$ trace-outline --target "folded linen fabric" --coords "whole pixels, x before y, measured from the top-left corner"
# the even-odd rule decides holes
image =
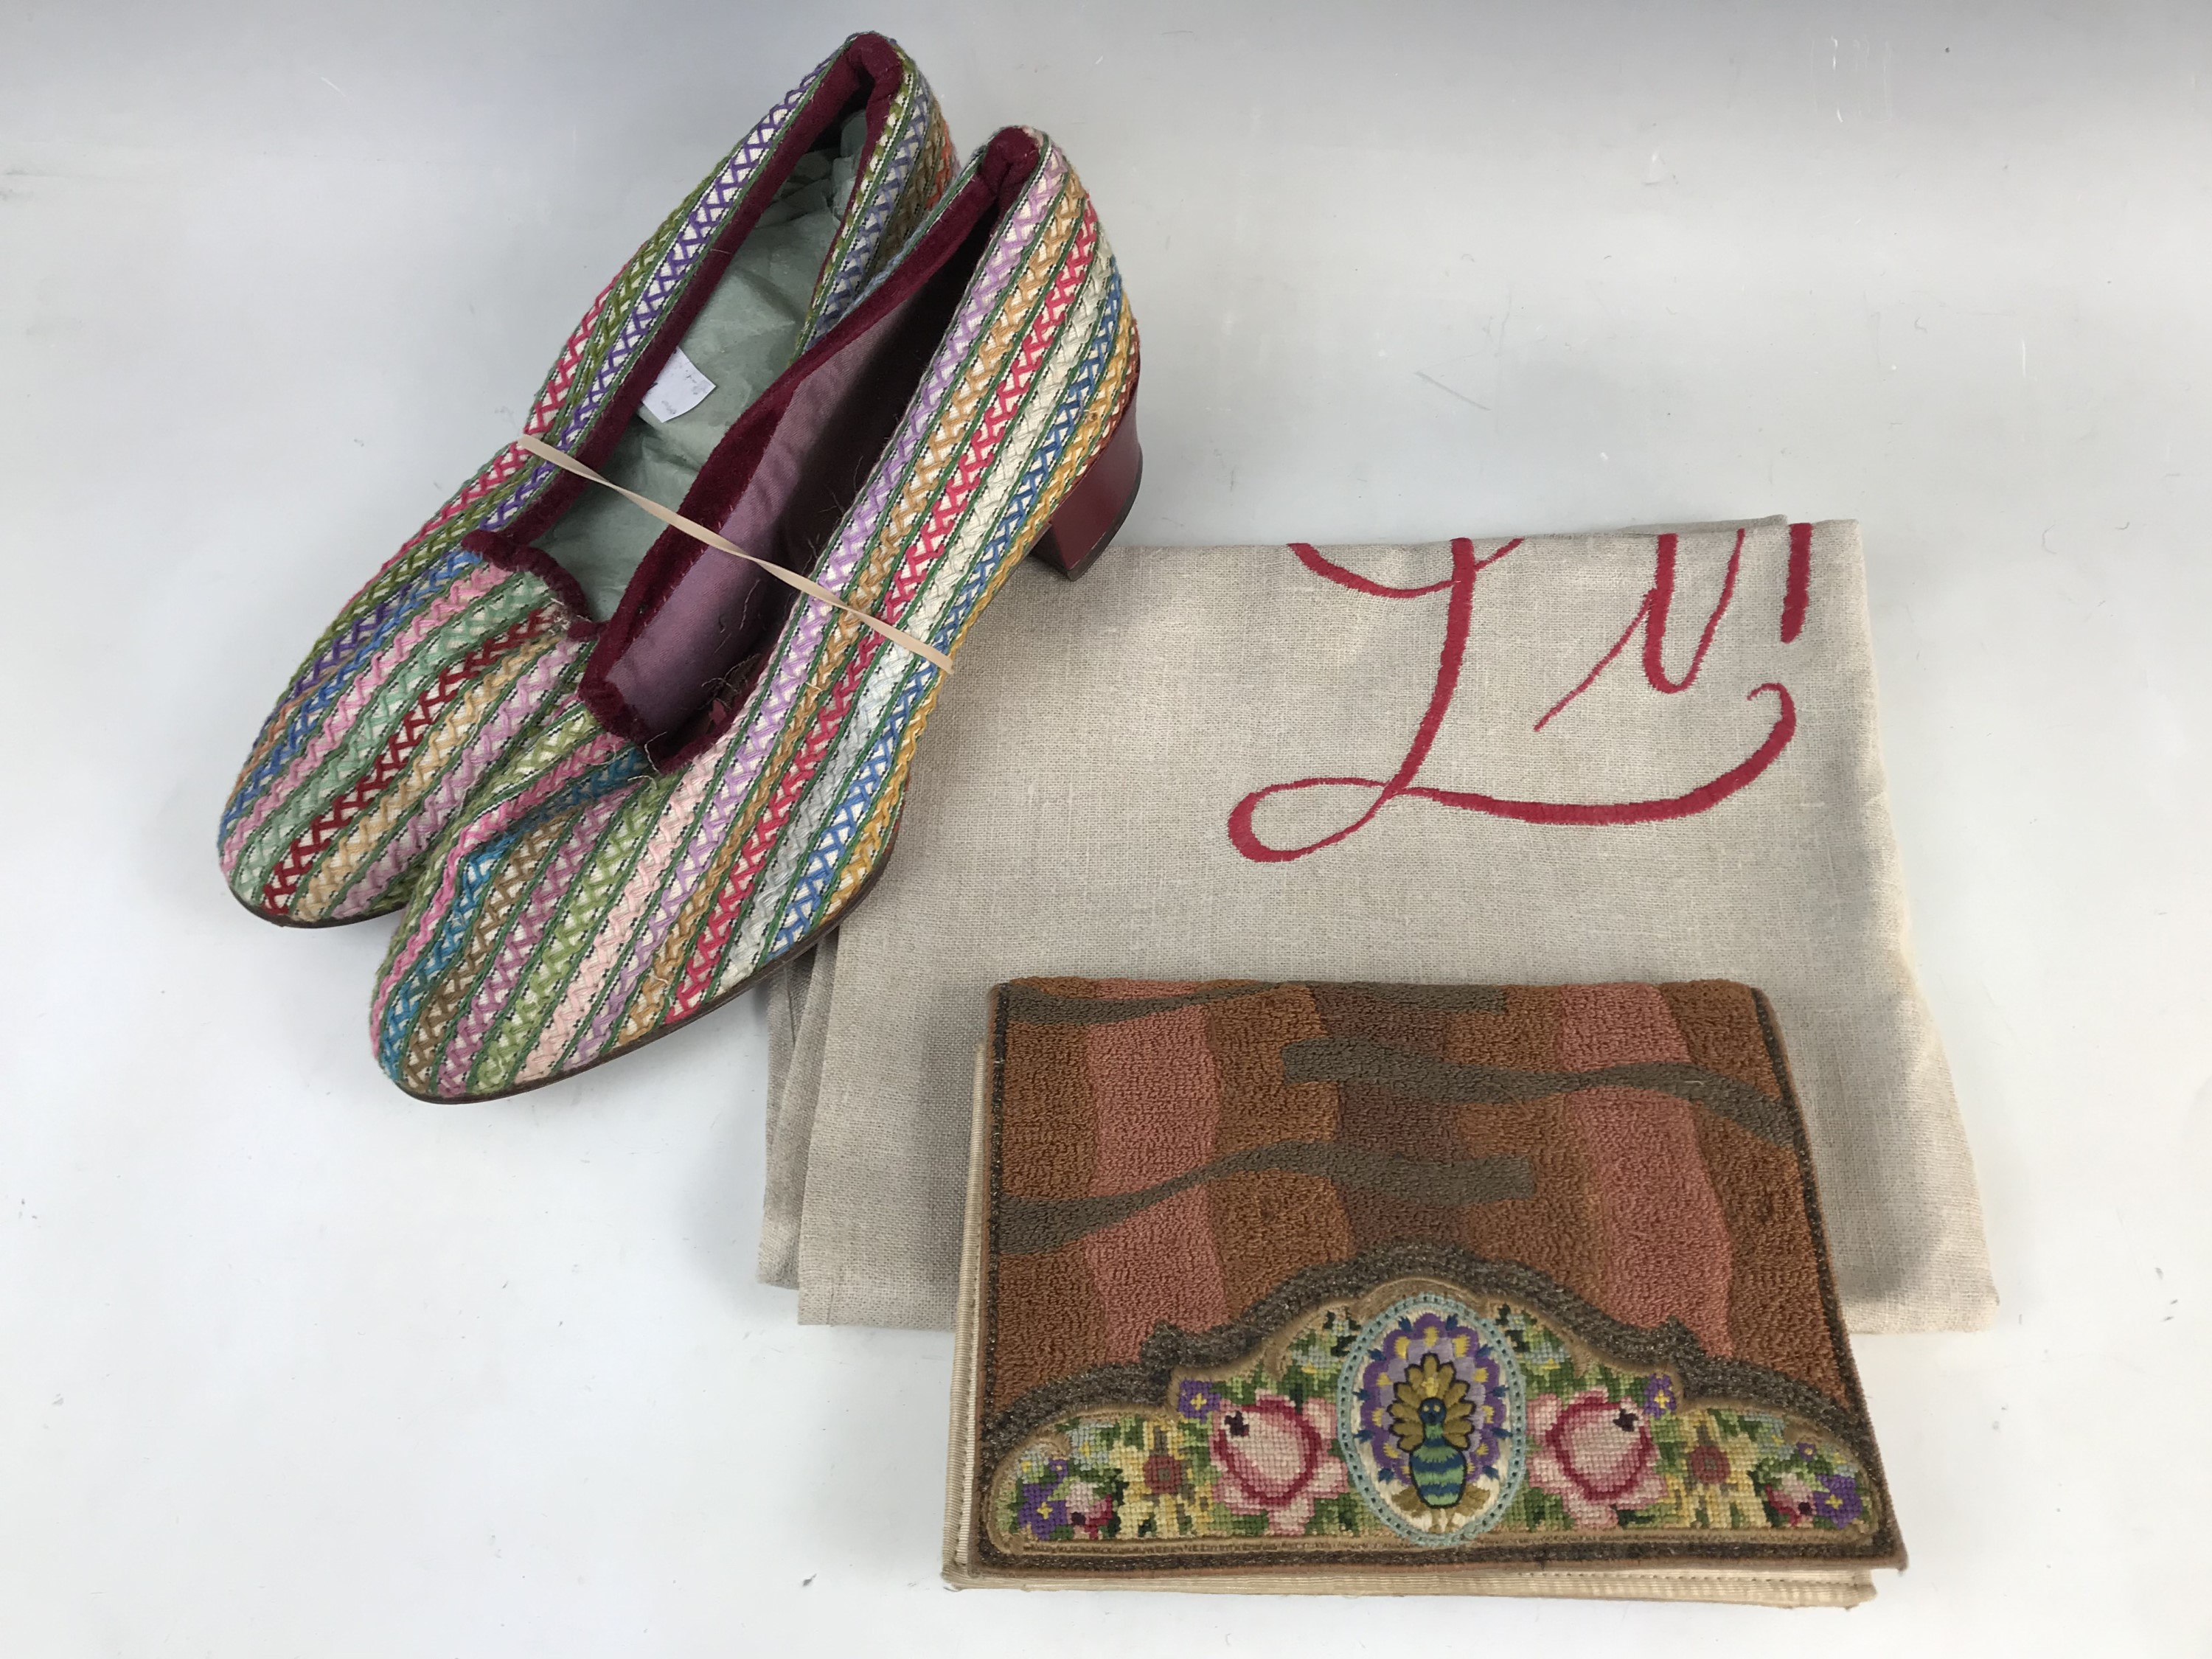
[[[1789,1032],[1808,1130],[1821,1175],[1842,1310],[1854,1331],[1977,1328],[1995,1310],[1972,1169],[1937,1036],[1914,981],[1880,754],[1860,543],[1852,523],[1751,525],[1358,549],[1115,550],[1074,588],[1018,574],[947,682],[884,876],[834,943],[772,990],[773,1071],[763,1277],[799,1287],[803,1320],[947,1328],[954,1315],[975,1009],[992,984],[1030,973],[1517,982],[1735,979],[1762,987]]]
[[[1521,988],[1066,980],[1022,981],[994,989],[975,1090],[948,1504],[946,1574],[953,1583],[1192,1588],[1225,1576],[1239,1589],[1607,1595],[1800,1603],[1864,1600],[1871,1569],[1904,1558],[1830,1278],[1812,1169],[1773,1013],[1754,990],[1726,981]]]

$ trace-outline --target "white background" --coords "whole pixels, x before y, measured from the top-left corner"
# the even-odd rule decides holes
[[[2212,784],[2205,750],[2212,586],[2212,11],[2203,7],[1682,6],[880,5],[11,4],[0,19],[0,687],[8,713],[0,1031],[0,1652],[9,1656],[1262,1652],[2204,1653],[2208,1175],[2212,1170]],[[1978,1158],[2003,1309],[1992,1332],[1859,1345],[1913,1566],[1850,1614],[1570,1603],[1339,1602],[946,1592],[936,1577],[950,1337],[796,1327],[792,1297],[751,1282],[762,1180],[763,1026],[750,1005],[580,1081],[488,1109],[412,1103],[374,1069],[364,1009],[385,927],[280,933],[239,912],[215,874],[214,821],[261,716],[327,617],[445,495],[502,441],[583,304],[672,204],[848,27],[898,35],[940,91],[963,149],[1018,120],[1060,138],[1095,194],[1142,325],[1147,480],[1127,536],[1152,543],[1444,537],[1765,514],[1864,521],[1889,766],[1924,974]]]

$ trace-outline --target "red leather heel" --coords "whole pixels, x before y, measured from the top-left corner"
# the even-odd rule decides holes
[[[1060,503],[1049,526],[1032,550],[1032,556],[1042,559],[1071,580],[1086,573],[1119,531],[1133,505],[1141,481],[1143,457],[1136,429],[1133,390],[1119,416],[1113,434]]]

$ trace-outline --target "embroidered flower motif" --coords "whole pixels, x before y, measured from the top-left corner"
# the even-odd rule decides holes
[[[1119,1443],[1123,1431],[1121,1420],[1112,1418],[1092,1418],[1062,1425],[1071,1458],[1071,1468],[1095,1467],[1112,1461],[1113,1448]]]
[[[1612,1401],[1600,1386],[1564,1401],[1555,1395],[1531,1399],[1528,1409],[1529,1481],[1561,1499],[1575,1527],[1603,1528],[1617,1525],[1620,1511],[1641,1509],[1668,1496],[1650,1431],[1639,1407]]]
[[[1176,1438],[1169,1428],[1154,1422],[1148,1433],[1126,1442],[1115,1455],[1115,1466],[1123,1482],[1117,1509],[1122,1539],[1174,1538],[1200,1532],[1212,1510],[1210,1479],[1185,1455],[1176,1450]],[[1196,1450],[1203,1455],[1202,1441]]]
[[[1065,1511],[1066,1522],[1078,1534],[1094,1540],[1108,1534],[1115,1512],[1112,1497],[1083,1479],[1067,1480],[1056,1497]]]
[[[1266,1515],[1267,1533],[1277,1535],[1302,1535],[1311,1518],[1316,1503],[1344,1494],[1349,1487],[1346,1468],[1334,1455],[1336,1418],[1334,1407],[1323,1398],[1309,1398],[1302,1410],[1284,1395],[1261,1389],[1249,1407],[1223,1401],[1215,1419],[1209,1449],[1218,1474],[1218,1497],[1232,1514]]]
[[[1814,1517],[1814,1487],[1802,1474],[1792,1469],[1775,1476],[1767,1483],[1763,1495],[1771,1515],[1778,1524],[1794,1528],[1812,1525]]]
[[[1060,1494],[1070,1467],[1066,1460],[1055,1459],[1044,1465],[1040,1480],[1018,1481],[1015,1526],[1040,1540],[1050,1540],[1056,1532],[1070,1525],[1067,1504]]]
[[[1864,1503],[1855,1475],[1842,1471],[1826,1472],[1792,1466],[1776,1473],[1761,1484],[1759,1494],[1774,1524],[1790,1527],[1847,1528],[1860,1520],[1864,1513]]]
[[[1326,1534],[1370,1538],[1389,1531],[1421,1543],[1456,1544],[1490,1527],[1524,1537],[1628,1527],[1686,1530],[1871,1529],[1881,1493],[1850,1449],[1808,1422],[1770,1410],[1684,1398],[1680,1375],[1624,1367],[1568,1346],[1528,1311],[1501,1301],[1493,1318],[1425,1287],[1359,1322],[1339,1304],[1316,1311],[1242,1365],[1176,1383],[1158,1404],[1079,1411],[1040,1427],[994,1479],[989,1529],[1006,1546],[1144,1547],[1153,1540]],[[1519,1357],[1556,1346],[1558,1362],[1530,1367]],[[1488,1438],[1498,1467],[1486,1474],[1474,1463]]]
[[[1659,1524],[1735,1528],[1771,1526],[1759,1489],[1759,1471],[1772,1464],[1762,1462],[1760,1451],[1735,1413],[1691,1407],[1672,1419],[1656,1419],[1652,1431],[1665,1467],[1670,1501],[1656,1517]],[[1678,1463],[1668,1456],[1670,1443],[1680,1453]]]
[[[1863,1504],[1856,1480],[1847,1474],[1838,1473],[1820,1476],[1811,1496],[1815,1520],[1837,1528],[1847,1527],[1858,1520],[1863,1512]]]
[[[1182,1462],[1167,1450],[1156,1450],[1145,1459],[1140,1469],[1144,1492],[1155,1496],[1173,1496],[1181,1493],[1188,1485],[1188,1475]]]
[[[1209,1418],[1216,1408],[1223,1403],[1224,1397],[1214,1383],[1186,1378],[1179,1383],[1176,1397],[1176,1408],[1179,1415],[1188,1419],[1202,1421]]]
[[[1785,1419],[1766,1413],[1745,1411],[1735,1414],[1740,1431],[1748,1437],[1763,1455],[1788,1459],[1798,1455],[1790,1442],[1795,1427]]]

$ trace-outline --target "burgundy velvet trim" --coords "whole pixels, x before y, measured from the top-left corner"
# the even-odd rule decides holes
[[[460,545],[496,568],[534,575],[547,585],[571,614],[567,636],[572,639],[594,638],[605,625],[591,617],[588,600],[577,579],[565,568],[533,545],[517,547],[494,532],[477,530],[463,536]]]
[[[724,225],[685,281],[683,289],[573,453],[595,469],[605,461],[697,314],[719,284],[731,260],[798,163],[832,128],[849,114],[864,86],[868,127],[860,164],[863,169],[881,136],[889,106],[903,81],[904,70],[895,46],[880,33],[856,34],[785,128],[748,191],[745,202]],[[534,538],[558,520],[588,483],[562,471],[515,521],[488,535],[514,550],[519,560]],[[524,562],[509,568],[536,568]]]
[[[930,280],[978,228],[1016,203],[1042,157],[1036,140],[1020,128],[1001,129],[981,155],[966,184],[867,296],[795,362],[738,417],[703,465],[678,511],[698,522],[719,528],[744,489],[798,389],[823,366]],[[649,726],[610,680],[611,671],[631,642],[666,603],[684,574],[702,557],[725,558],[671,527],[655,539],[592,649],[579,686],[580,697],[609,732],[647,748],[659,768],[671,770],[710,744],[738,709],[719,702],[713,730],[687,732],[676,748],[665,743],[668,732]]]

